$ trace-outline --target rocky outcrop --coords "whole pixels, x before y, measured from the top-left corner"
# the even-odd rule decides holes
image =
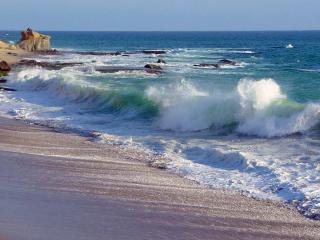
[[[28,29],[25,31],[21,32],[21,40],[16,45],[22,49],[29,51],[46,51],[51,50],[50,36],[44,35],[34,31],[32,29]]]

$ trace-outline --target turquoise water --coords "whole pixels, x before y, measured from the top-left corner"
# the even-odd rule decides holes
[[[237,190],[253,196],[292,202],[307,216],[319,219],[320,213],[320,31],[308,32],[47,32],[53,39],[53,47],[66,52],[57,56],[39,56],[36,60],[43,61],[84,62],[82,65],[54,71],[38,68],[23,69],[11,74],[9,84],[20,91],[0,95],[0,109],[2,114],[61,127],[74,127],[99,133],[97,140],[111,144],[118,144],[150,152],[165,157],[168,168],[203,184]],[[160,57],[168,62],[160,66],[165,70],[159,75],[137,71],[133,72],[101,73],[94,70],[98,67],[142,67],[148,63],[155,63]],[[215,63],[222,59],[234,60],[237,65],[218,68],[200,68],[193,65],[203,63]],[[89,51],[104,52],[120,52],[135,53],[128,56],[106,56],[90,55]],[[19,37],[18,32],[0,32],[0,38],[15,42]],[[165,54],[158,55],[137,53],[142,50],[165,50]],[[80,54],[76,51],[84,51],[88,54]]]

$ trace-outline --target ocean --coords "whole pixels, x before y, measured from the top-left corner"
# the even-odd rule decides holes
[[[294,204],[306,217],[320,219],[320,31],[299,32],[44,32],[52,37],[52,46],[64,53],[60,55],[38,55],[35,60],[50,62],[79,62],[83,64],[56,70],[49,70],[39,67],[24,68],[9,75],[9,86],[18,90],[17,92],[0,92],[0,112],[2,116],[18,118],[59,128],[69,128],[96,133],[96,141],[128,147],[160,156],[169,170],[207,186],[235,190],[256,198],[278,200]],[[164,59],[168,64],[161,64],[164,73],[157,74],[140,71],[126,71],[125,68],[137,68],[156,63],[158,59]],[[218,68],[193,66],[202,63],[216,63],[223,59],[235,61],[236,65],[224,65]],[[19,32],[0,31],[0,39],[14,42],[19,39]],[[95,70],[105,67],[123,67],[123,71],[104,73]],[[113,55],[100,55],[91,53],[112,52],[118,51],[131,54]],[[164,50],[163,54],[143,54],[141,50]]]

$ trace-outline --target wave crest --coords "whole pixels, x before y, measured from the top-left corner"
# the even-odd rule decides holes
[[[198,89],[188,82],[184,80],[178,83],[160,87],[156,86],[150,87],[146,92],[147,96],[160,104],[161,108],[160,117],[158,121],[159,126],[164,129],[179,131],[197,131],[207,129],[213,127],[219,127],[231,125],[236,125],[236,131],[243,134],[260,136],[261,137],[271,137],[282,136],[306,131],[320,123],[320,104],[312,103],[303,105],[290,100],[283,94],[279,85],[272,79],[263,79],[256,81],[247,79],[239,80],[236,90],[229,92],[222,92],[218,90],[204,91]]]

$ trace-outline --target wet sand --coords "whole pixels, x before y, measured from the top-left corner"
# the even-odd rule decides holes
[[[320,239],[320,222],[308,220],[302,216],[294,209],[277,202],[255,200],[230,191],[206,188],[167,171],[150,167],[146,162],[149,156],[116,146],[95,143],[90,136],[81,136],[74,133],[60,133],[45,127],[27,124],[21,121],[0,118],[0,235],[7,239],[21,240],[36,239],[56,240],[66,239],[70,240],[135,239],[139,240],[162,239],[309,239]]]

